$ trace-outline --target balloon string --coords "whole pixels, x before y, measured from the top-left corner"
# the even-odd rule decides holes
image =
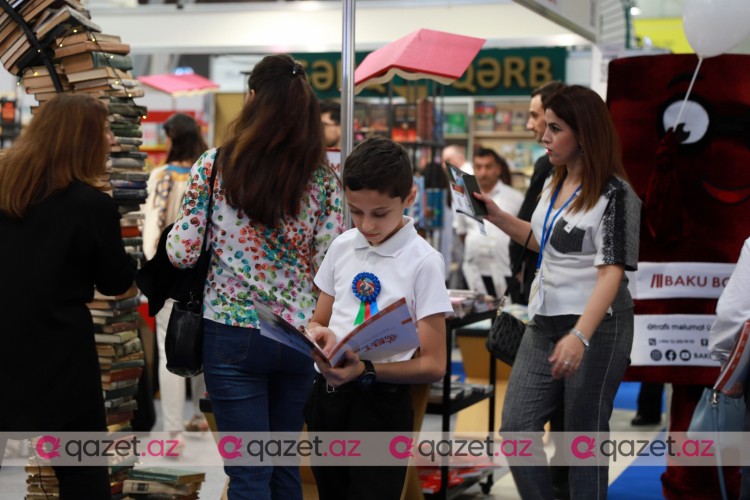
[[[676,130],[677,126],[680,122],[687,102],[698,74],[701,65],[703,60],[703,56],[699,56],[698,60],[698,64],[695,70],[690,83],[685,97],[680,109],[676,120],[672,128]]]

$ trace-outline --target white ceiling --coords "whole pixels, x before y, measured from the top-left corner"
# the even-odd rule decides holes
[[[341,50],[342,22],[341,2],[292,2],[201,4],[186,4],[180,10],[174,5],[151,5],[126,8],[113,6],[112,2],[121,0],[90,0],[88,4],[93,19],[105,32],[119,34],[132,48],[133,53],[179,52],[186,53],[256,53],[274,51],[299,52],[324,52]],[[588,40],[510,0],[435,0],[389,1],[356,1],[356,50],[373,50],[420,28],[427,28],[488,39],[485,47],[552,46],[574,46],[589,45]]]
[[[193,0],[178,0],[183,6],[152,3],[148,5],[139,5],[136,0],[84,0],[94,19],[107,33],[119,34],[131,47],[134,54],[167,54],[176,53],[221,54],[288,52],[329,52],[341,50],[342,0],[279,0],[267,2],[197,3]],[[500,47],[556,46],[583,47],[590,45],[589,41],[515,1],[543,4],[543,0],[356,0],[355,50],[372,51],[421,27],[486,38],[485,48]],[[642,9],[641,18],[682,18],[685,0],[597,0],[603,24],[602,44],[625,39],[624,24],[612,26],[611,15],[620,16],[622,5],[630,1]],[[750,54],[750,37],[730,52]],[[565,0],[569,2],[579,2],[583,0]]]

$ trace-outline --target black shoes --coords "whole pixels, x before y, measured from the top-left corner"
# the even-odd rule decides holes
[[[657,425],[661,423],[661,417],[655,418],[650,418],[640,414],[637,414],[631,421],[631,426],[650,426]]]

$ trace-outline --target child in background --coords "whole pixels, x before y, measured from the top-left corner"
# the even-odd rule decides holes
[[[417,328],[421,345],[417,356],[414,349],[375,364],[349,352],[340,366],[330,368],[322,358],[314,356],[319,371],[306,408],[306,421],[311,432],[410,432],[414,426],[409,384],[436,382],[443,376],[446,364],[445,314],[453,312],[445,285],[444,263],[441,255],[416,233],[412,219],[402,214],[415,200],[411,162],[405,149],[389,139],[374,137],[363,142],[347,157],[343,172],[345,196],[355,227],[335,239],[314,279],[321,293],[308,329],[327,352],[356,325],[368,318],[359,311],[367,301],[381,309],[404,297]],[[313,471],[321,500],[332,498],[388,499],[401,497],[407,467],[317,466],[313,463]]]
[[[207,148],[199,125],[194,118],[186,114],[176,113],[168,118],[163,126],[167,151],[166,164],[153,170],[150,175],[148,185],[148,197],[145,204],[141,207],[145,215],[142,232],[143,238],[143,251],[146,259],[152,259],[156,253],[157,244],[164,228],[175,220],[179,214],[188,182],[192,165]],[[185,398],[185,378],[168,371],[165,348],[166,332],[174,303],[174,299],[167,299],[163,307],[155,316],[158,352],[159,356],[158,370],[160,397],[163,420],[163,431],[169,431],[172,438],[178,440],[180,449],[184,447],[185,442],[180,431],[184,428],[187,431],[208,431],[208,425],[199,408],[199,400],[206,393],[203,373],[190,378],[193,413],[193,417],[183,424]]]

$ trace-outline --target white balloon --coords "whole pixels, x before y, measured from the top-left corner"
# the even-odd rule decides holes
[[[683,28],[689,43],[695,52],[701,57],[712,57],[726,52],[730,50],[750,35],[750,0],[687,0],[684,7],[683,20]]]

